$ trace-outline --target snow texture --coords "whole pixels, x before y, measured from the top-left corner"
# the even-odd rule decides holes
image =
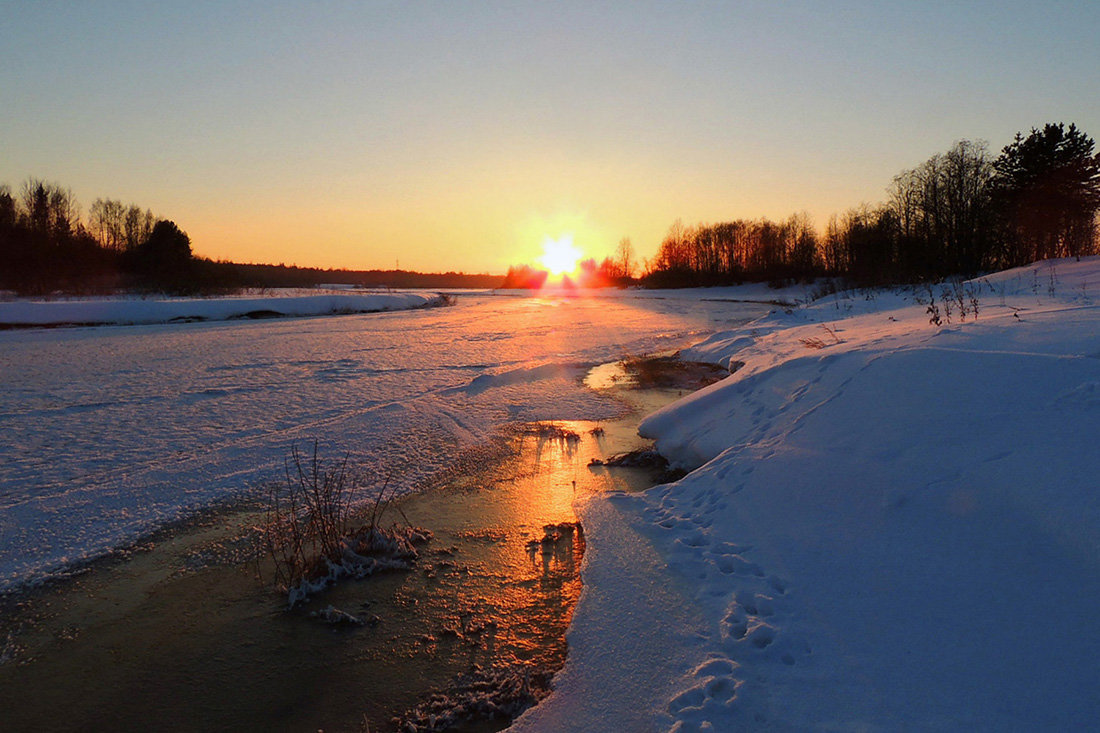
[[[77,325],[128,325],[283,316],[311,316],[400,310],[441,304],[442,300],[438,294],[422,292],[383,292],[365,293],[301,291],[276,289],[269,295],[247,295],[239,297],[201,298],[151,298],[129,297],[89,299],[76,298],[52,300],[14,300],[0,303],[0,325],[15,326]]]
[[[629,355],[675,349],[762,312],[762,307],[684,299],[640,300],[628,292],[609,298],[461,296],[457,307],[335,317],[0,331],[0,527],[0,592],[63,573],[200,509],[250,493],[279,478],[293,445],[308,450],[317,439],[321,456],[338,459],[349,451],[357,501],[369,503],[383,484],[401,493],[427,485],[465,449],[484,445],[501,425],[514,421],[609,418],[622,412],[621,404],[581,387],[586,367]],[[240,302],[190,301],[179,313],[239,310]],[[81,323],[99,319],[81,311],[64,317]],[[126,308],[142,308],[153,301],[130,301]],[[93,307],[83,300],[65,307]]]
[[[713,335],[684,355],[723,364],[744,363],[732,376],[649,416],[640,428],[674,464],[694,470],[681,480],[637,495],[588,498],[578,509],[588,540],[581,599],[569,634],[570,655],[549,699],[517,720],[513,731],[653,730],[686,731],[783,730],[1086,730],[1100,721],[1100,629],[1095,616],[1100,597],[1100,341],[1100,258],[1046,262],[932,291],[944,325],[931,325],[927,290],[830,295],[802,309],[778,310],[748,325]],[[949,323],[943,309],[956,292],[969,312],[962,322],[957,301]]]

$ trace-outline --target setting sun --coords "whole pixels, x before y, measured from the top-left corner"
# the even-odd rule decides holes
[[[546,237],[543,244],[544,253],[539,262],[553,275],[560,275],[574,272],[583,254],[574,244],[572,234],[567,234],[556,240]]]

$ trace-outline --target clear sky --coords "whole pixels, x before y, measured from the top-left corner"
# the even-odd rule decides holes
[[[965,138],[987,140],[996,152],[1018,132],[1053,121],[1075,122],[1092,137],[1100,136],[1100,2],[435,2],[118,2],[0,1],[0,181],[17,189],[29,175],[68,185],[86,208],[99,196],[149,207],[190,233],[197,254],[243,261],[333,266],[503,272],[512,263],[537,261],[543,239],[571,232],[586,255],[602,258],[626,235],[642,256],[652,255],[669,225],[808,212],[817,224],[857,203],[881,201],[892,176]]]

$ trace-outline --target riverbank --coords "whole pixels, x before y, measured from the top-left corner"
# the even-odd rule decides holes
[[[597,371],[590,384],[631,406],[630,416],[600,423],[570,421],[518,428],[476,451],[463,454],[433,486],[398,503],[386,520],[422,526],[434,534],[412,569],[339,584],[290,613],[284,599],[256,579],[271,576],[256,528],[265,517],[256,503],[227,507],[158,533],[113,559],[88,564],[74,577],[7,599],[0,634],[7,642],[0,670],[0,706],[7,724],[22,730],[151,729],[324,730],[390,730],[391,720],[436,693],[458,698],[449,685],[470,669],[524,671],[549,677],[566,657],[565,631],[582,586],[577,573],[585,547],[583,528],[561,532],[547,544],[545,526],[574,527],[578,520],[571,507],[577,496],[610,490],[639,489],[654,483],[652,469],[589,467],[589,463],[642,446],[635,429],[640,416],[680,396],[685,387],[635,389],[636,379],[613,364]],[[310,616],[332,605],[363,623],[331,626]]]
[[[732,376],[655,413],[640,428],[670,460],[691,472],[681,480],[635,495],[594,496],[577,511],[593,528],[582,574],[585,587],[570,633],[570,657],[549,698],[517,721],[514,731],[618,729],[625,720],[639,730],[985,730],[1086,729],[1100,716],[1093,683],[1100,671],[1100,636],[1093,618],[1100,595],[1100,501],[1097,494],[1100,373],[1100,259],[1047,262],[955,285],[827,297],[808,307],[779,312],[710,338],[684,355],[738,368]]]
[[[470,297],[451,307],[334,317],[220,321],[99,328],[0,330],[0,372],[16,376],[0,384],[0,418],[7,438],[0,447],[0,593],[58,576],[209,506],[235,502],[263,483],[281,477],[290,448],[319,445],[323,455],[349,454],[364,475],[391,477],[390,490],[406,494],[465,450],[481,444],[507,423],[557,419],[613,419],[623,406],[580,385],[586,367],[637,354],[671,351],[762,312],[762,307],[710,302]]]
[[[260,292],[246,292],[233,296],[201,297],[123,296],[108,298],[65,297],[53,299],[0,300],[0,329],[79,327],[139,325],[285,317],[297,317],[380,312],[448,305],[454,300],[436,293],[414,292],[351,292],[347,290],[330,290],[273,289]]]

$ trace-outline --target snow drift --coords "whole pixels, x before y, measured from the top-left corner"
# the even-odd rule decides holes
[[[568,663],[551,698],[517,722],[516,730],[607,730],[626,719],[637,729],[706,730],[1069,730],[1090,728],[1100,717],[1100,629],[1094,619],[1100,596],[1100,318],[1100,258],[1042,263],[951,287],[828,297],[806,308],[775,312],[745,327],[712,336],[684,357],[744,365],[735,374],[650,416],[640,427],[674,463],[694,470],[682,480],[636,496],[596,497],[580,508],[591,541]],[[608,702],[593,670],[633,680],[636,688]],[[637,561],[651,567],[644,585],[630,569]],[[650,677],[633,668],[655,661],[662,673]],[[625,541],[641,549],[634,554],[606,545]],[[930,324],[936,306],[943,325]]]
[[[269,295],[247,297],[193,298],[142,298],[35,300],[0,301],[0,325],[13,326],[79,325],[131,325],[257,317],[329,315],[399,310],[442,304],[441,296],[425,292],[328,293],[324,294],[276,291]]]

